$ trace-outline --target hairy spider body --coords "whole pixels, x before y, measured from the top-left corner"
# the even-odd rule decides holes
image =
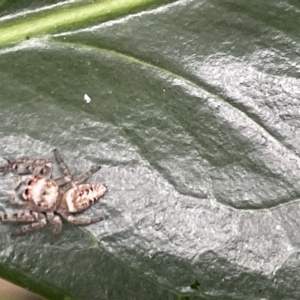
[[[63,177],[52,179],[50,175],[52,172],[51,165],[48,161],[41,159],[31,161],[26,158],[8,161],[8,165],[0,167],[0,172],[7,172],[11,171],[20,175],[31,173],[31,174],[21,176],[14,190],[9,192],[11,203],[23,206],[23,211],[16,214],[0,216],[0,221],[5,222],[31,222],[31,224],[25,225],[13,232],[13,236],[19,234],[44,227],[47,222],[47,218],[54,226],[54,232],[55,236],[60,233],[62,225],[60,216],[72,223],[76,224],[85,225],[101,221],[103,217],[85,218],[78,217],[71,214],[80,212],[86,209],[96,202],[106,193],[107,189],[104,184],[80,184],[85,180],[100,169],[100,166],[93,168],[79,176],[78,178],[72,181],[72,176],[68,167],[61,157],[55,148],[54,155],[64,173]]]

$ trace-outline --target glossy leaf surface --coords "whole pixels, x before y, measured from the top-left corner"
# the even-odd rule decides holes
[[[0,125],[0,155],[2,159],[25,155],[52,159],[51,150],[57,146],[75,174],[100,163],[103,167],[89,182],[105,182],[110,192],[84,215],[106,215],[106,221],[81,229],[66,223],[58,242],[50,247],[51,227],[13,239],[9,234],[16,225],[0,225],[0,275],[51,299],[296,299],[300,293],[299,258],[300,223],[298,218],[300,189],[299,138],[300,85],[299,80],[299,5],[297,1],[197,1],[127,1],[27,1],[3,2],[0,14]],[[13,183],[13,176],[5,176],[0,179],[0,210],[11,210],[5,192]],[[87,104],[85,95],[92,100]]]

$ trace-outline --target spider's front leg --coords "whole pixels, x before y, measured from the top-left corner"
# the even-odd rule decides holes
[[[5,222],[33,222],[39,219],[39,213],[31,211],[22,211],[22,212],[10,214],[5,214],[1,216],[0,217],[0,221]]]
[[[4,173],[11,172],[15,173],[19,175],[29,175],[27,174],[46,176],[44,177],[49,177],[51,176],[52,168],[51,163],[44,159],[39,159],[31,160],[27,157],[21,157],[23,158],[11,159],[7,160],[7,164],[2,166],[0,166],[0,173]]]
[[[29,157],[19,157],[21,158],[11,159],[7,160],[7,164],[5,165],[0,166],[0,173],[14,172],[18,174],[19,170],[24,170],[28,165],[30,160]]]
[[[11,165],[8,164],[0,166],[0,173],[4,173],[5,174],[10,171],[10,166]]]
[[[45,215],[36,212],[30,211],[28,212],[24,212],[12,214],[11,215],[5,214],[4,215],[0,217],[0,221],[5,222],[32,222],[32,223],[25,225],[21,226],[21,227],[13,232],[12,231],[12,235],[18,235],[34,230],[39,229],[45,226],[47,222]]]
[[[11,172],[19,174],[19,172],[22,172],[27,169],[30,163],[29,157],[19,157],[21,158],[12,159],[8,159],[6,165],[0,166],[0,173],[6,173]]]

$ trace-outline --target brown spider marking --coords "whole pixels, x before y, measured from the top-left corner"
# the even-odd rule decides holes
[[[14,172],[21,176],[19,181],[14,190],[9,192],[11,203],[23,206],[24,210],[19,213],[0,216],[0,221],[5,222],[31,222],[30,224],[24,225],[11,234],[17,235],[41,228],[47,224],[47,220],[54,225],[54,236],[53,243],[61,230],[62,224],[60,216],[72,223],[80,225],[86,225],[104,220],[100,216],[92,218],[89,217],[83,218],[71,214],[80,212],[88,208],[102,197],[107,192],[107,187],[103,184],[80,184],[101,168],[99,165],[82,174],[74,180],[72,180],[72,175],[67,165],[60,155],[57,149],[54,149],[54,155],[65,176],[54,179],[51,177],[52,169],[51,164],[47,161],[43,159],[30,160],[27,158],[23,158],[12,160],[7,160],[8,164],[0,167],[0,172]]]

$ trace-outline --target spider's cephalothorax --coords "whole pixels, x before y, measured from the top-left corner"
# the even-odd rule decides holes
[[[91,169],[84,173],[74,180],[72,180],[72,176],[68,167],[56,149],[54,149],[54,155],[62,170],[65,176],[54,179],[51,178],[52,169],[50,163],[43,159],[31,160],[24,158],[13,160],[9,160],[7,165],[0,167],[0,172],[5,173],[11,171],[23,176],[21,176],[14,190],[9,192],[10,196],[10,201],[15,204],[22,205],[24,209],[19,213],[0,216],[0,221],[5,222],[30,222],[30,224],[24,225],[12,233],[15,235],[21,234],[36,229],[41,228],[46,225],[48,219],[54,226],[54,236],[60,233],[62,225],[60,216],[70,222],[75,224],[86,225],[103,220],[103,217],[85,218],[74,216],[73,213],[77,213],[89,207],[103,196],[108,188],[103,184],[80,184],[85,180],[101,168],[99,166]]]

